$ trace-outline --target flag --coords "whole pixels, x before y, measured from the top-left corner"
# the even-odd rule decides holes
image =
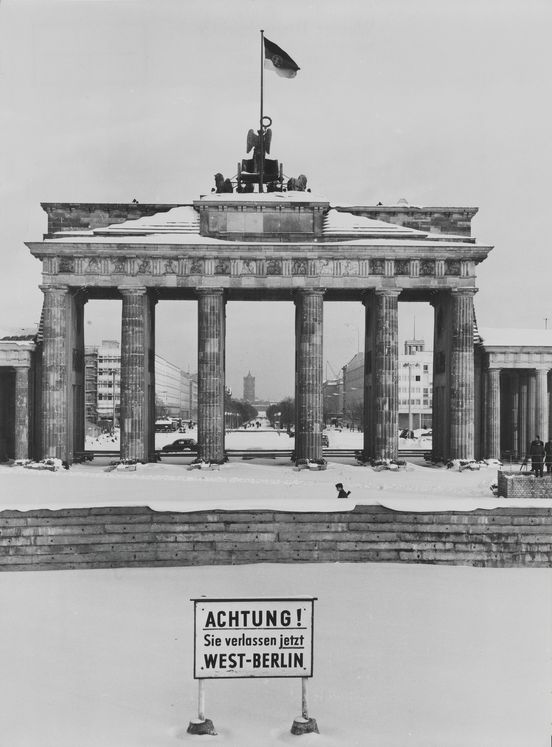
[[[274,71],[282,77],[291,78],[295,77],[297,72],[300,68],[287,53],[275,44],[264,37],[264,65],[265,69]]]

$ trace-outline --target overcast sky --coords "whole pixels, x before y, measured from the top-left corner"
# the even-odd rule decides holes
[[[286,175],[307,174],[312,191],[338,201],[372,204],[407,198],[412,204],[479,206],[473,227],[477,239],[496,247],[478,270],[477,318],[480,326],[542,327],[552,315],[549,215],[552,156],[551,136],[552,4],[549,0],[277,0],[108,0],[0,0],[0,174],[0,244],[3,258],[0,285],[0,326],[3,331],[33,325],[41,315],[40,266],[22,242],[39,239],[47,227],[40,201],[183,202],[210,191],[213,173],[234,174],[236,161],[245,155],[246,130],[258,126],[260,29],[294,58],[301,69],[294,80],[265,73],[265,113],[274,118],[272,154],[283,162]],[[256,375],[258,395],[280,397],[293,391],[293,306],[289,304],[228,305],[227,382],[241,397],[242,379],[249,369]],[[196,321],[194,303],[158,304],[158,352],[186,368],[195,369]],[[362,309],[356,304],[326,304],[325,358],[335,371],[356,353],[362,333]],[[118,313],[98,302],[87,307],[87,343],[119,333]],[[401,304],[401,336],[413,333],[412,305]],[[429,309],[417,308],[417,332],[431,337]]]

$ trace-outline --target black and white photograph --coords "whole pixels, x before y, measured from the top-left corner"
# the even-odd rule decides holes
[[[552,740],[552,265],[549,242],[552,160],[552,3],[540,0],[0,0],[0,577],[1,745],[7,747],[172,747],[211,744],[227,747],[550,747]]]

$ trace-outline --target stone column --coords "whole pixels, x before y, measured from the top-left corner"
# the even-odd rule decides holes
[[[528,448],[527,435],[527,395],[528,389],[527,376],[525,371],[521,371],[519,378],[519,426],[518,430],[519,434],[519,455],[522,459],[526,457]]]
[[[548,439],[551,440],[552,438],[552,377],[550,371],[548,376],[549,382],[548,406],[549,410],[548,423],[549,427],[548,434]]]
[[[536,427],[536,379],[534,371],[529,371],[528,374],[527,401],[527,444],[530,444],[537,434]]]
[[[450,316],[451,299],[449,292],[438,292],[432,297],[430,302],[434,309],[433,362],[432,420],[432,454],[435,459],[447,459],[449,455],[449,423],[450,415],[449,398],[450,344],[451,327]]]
[[[29,457],[29,433],[30,411],[30,391],[29,366],[19,366],[15,368],[15,459],[25,459]]]
[[[296,371],[295,394],[296,417],[295,432],[295,459],[322,459],[323,401],[322,383],[323,379],[323,304],[324,290],[320,289],[297,290],[295,298],[296,313],[295,320]]]
[[[374,402],[373,389],[373,379],[374,335],[374,318],[375,314],[374,309],[375,297],[373,292],[366,292],[363,296],[362,301],[365,307],[364,361],[364,380],[363,385],[364,401],[363,414],[364,412],[363,445],[363,453],[365,458],[370,458],[374,456],[375,450]],[[345,388],[345,376],[344,378],[344,390]]]
[[[535,425],[536,432],[545,443],[547,441],[549,425],[548,418],[548,400],[547,383],[548,373],[547,369],[537,369],[536,374],[536,427]]]
[[[481,459],[485,458],[487,441],[486,416],[487,389],[483,365],[482,357],[475,348],[474,350],[474,408],[475,412],[474,433],[474,443],[475,459]]]
[[[510,377],[511,405],[511,448],[514,458],[519,458],[520,451],[519,440],[519,376],[517,372],[511,372]]]
[[[152,347],[153,315],[152,303],[144,286],[131,288],[119,288],[122,298],[121,363],[120,408],[121,460],[149,461],[154,457],[151,453],[152,409],[153,365],[154,351]]]
[[[375,336],[373,376],[374,408],[373,416],[375,429],[374,448],[374,457],[379,458],[396,459],[398,448],[398,412],[399,406],[398,381],[398,298],[401,289],[375,290],[374,315],[374,332]]]
[[[470,288],[459,288],[452,291],[451,318],[451,333],[450,410],[450,458],[469,459],[474,457],[474,326],[473,299],[476,289]]]
[[[198,456],[205,461],[221,463],[225,459],[224,446],[225,424],[224,420],[225,376],[225,301],[223,288],[197,289],[198,299]]]
[[[486,432],[487,436],[486,453],[486,458],[500,459],[501,454],[500,425],[501,404],[500,389],[500,368],[492,368],[487,371],[486,406]]]
[[[67,339],[70,306],[67,286],[40,286],[44,294],[43,315],[42,391],[42,416],[41,420],[42,434],[42,458],[58,458],[64,461],[68,458],[69,437],[68,428],[68,393],[69,367]]]

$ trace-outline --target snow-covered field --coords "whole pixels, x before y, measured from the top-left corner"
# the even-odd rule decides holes
[[[221,567],[1,573],[0,658],[1,744],[6,747],[168,747],[183,744],[219,744],[228,747],[268,747],[288,744],[333,747],[549,747],[552,732],[551,601],[552,576],[550,570],[484,569],[388,564],[314,564]],[[193,679],[193,596],[286,596],[299,594],[315,595],[314,677],[309,681],[309,714],[317,719],[320,734],[295,737],[288,731],[301,710],[301,685],[298,679],[223,680],[206,682],[206,716],[213,720],[218,737],[186,735],[189,720],[197,717],[197,684]]]
[[[191,511],[212,508],[232,509],[259,508],[303,511],[312,510],[331,511],[352,509],[356,504],[380,504],[396,510],[469,510],[502,506],[524,506],[533,505],[552,507],[552,499],[507,501],[493,496],[490,487],[497,479],[497,467],[484,466],[476,472],[432,467],[420,457],[409,460],[407,467],[395,472],[380,471],[358,465],[353,458],[330,459],[325,471],[296,470],[287,457],[233,460],[217,469],[191,469],[192,455],[182,456],[165,456],[156,464],[138,465],[135,470],[108,470],[110,459],[106,457],[54,473],[37,471],[0,464],[0,508],[58,508],[115,505],[147,505],[154,509]],[[228,448],[245,449],[292,449],[294,441],[284,432],[248,430],[227,434]],[[361,448],[361,434],[357,432],[330,432],[330,446],[337,448]],[[157,449],[179,437],[196,437],[196,431],[185,433],[156,434]],[[351,494],[348,500],[338,500],[335,485],[340,481]],[[119,448],[116,437],[107,448]],[[108,442],[108,437],[101,437],[102,444]]]
[[[253,428],[230,430],[225,435],[225,448],[238,450],[245,449],[294,449],[294,438],[288,436],[285,430],[278,431],[270,428],[257,429]],[[363,449],[363,432],[346,429],[338,430],[331,429],[326,431],[329,439],[329,449]],[[119,431],[117,428],[114,435],[104,434],[94,438],[89,437],[86,441],[86,448],[93,450],[115,450],[119,448]],[[197,438],[197,430],[193,428],[183,433],[155,433],[155,447],[159,449],[179,438]],[[418,449],[422,453],[431,449],[431,437],[420,437],[413,439],[399,439],[399,449]]]

